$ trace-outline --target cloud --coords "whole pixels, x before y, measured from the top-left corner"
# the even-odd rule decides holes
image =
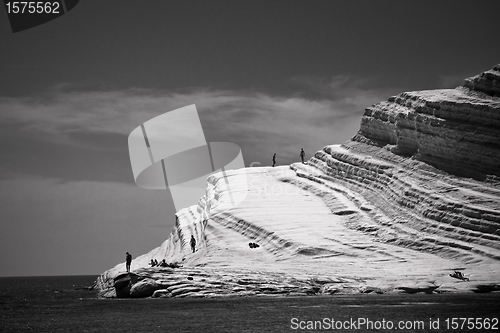
[[[373,104],[385,100],[390,96],[401,91],[394,87],[380,87],[376,78],[372,78],[349,75],[336,75],[329,78],[317,76],[297,76],[291,79],[291,82],[305,89],[303,93],[311,93],[315,96],[321,96],[325,99],[331,101],[340,110],[348,114],[355,112]]]
[[[104,133],[127,135],[138,125],[162,113],[187,105],[196,104],[207,136],[222,141],[241,141],[237,138],[251,139],[258,135],[287,137],[300,135],[314,137],[317,147],[334,142],[324,141],[315,135],[318,131],[336,128],[336,122],[344,124],[350,117],[348,129],[359,126],[360,117],[365,107],[386,98],[383,91],[362,87],[367,83],[366,79],[357,79],[347,76],[337,76],[328,80],[317,77],[302,77],[293,79],[309,90],[313,89],[323,94],[323,97],[314,99],[294,95],[289,97],[273,96],[264,93],[223,90],[212,90],[200,88],[182,92],[164,92],[140,89],[133,89],[117,91],[74,91],[59,87],[51,90],[43,95],[20,98],[0,97],[0,121],[21,124],[23,129],[35,135],[44,133],[44,140],[49,136],[60,143],[72,145],[85,144],[77,138],[83,134],[95,133],[100,135]],[[343,141],[355,133],[346,133],[340,128],[335,129],[343,134],[333,137]]]
[[[181,93],[177,92],[163,92],[141,89],[134,89],[115,91],[73,91],[63,88],[57,87],[42,95],[20,98],[0,97],[0,120],[5,121],[22,122],[30,129],[59,135],[78,131],[101,132],[127,134],[139,124],[162,113],[187,105],[196,104],[200,113],[206,113],[220,121],[232,120],[229,116],[237,115],[248,119],[253,117],[272,116],[277,112],[291,117],[320,118],[326,115],[349,115],[355,112],[360,112],[372,102],[380,101],[381,91],[361,87],[369,80],[338,75],[328,80],[318,77],[298,77],[291,80],[311,89],[323,93],[326,97],[314,100],[301,97],[279,97],[257,92],[252,93],[226,90],[211,90],[200,88]]]
[[[152,118],[169,111],[191,104],[196,104],[206,140],[237,143],[242,149],[243,157],[247,167],[254,161],[268,166],[273,152],[278,154],[278,164],[288,164],[299,160],[299,149],[304,146],[307,158],[326,145],[340,143],[350,139],[358,130],[365,107],[385,99],[392,94],[387,88],[377,88],[375,80],[343,75],[326,78],[305,76],[293,78],[292,82],[299,87],[299,91],[287,96],[275,96],[261,92],[195,88],[178,91],[163,91],[148,89],[135,89],[99,91],[83,91],[62,85],[51,88],[46,93],[22,98],[0,97],[0,125],[11,124],[11,130],[1,132],[2,142],[18,142],[24,145],[0,145],[1,152],[9,162],[0,166],[0,170],[7,171],[25,170],[34,175],[66,178],[70,180],[107,180],[130,182],[130,164],[128,159],[126,138],[134,128]]]

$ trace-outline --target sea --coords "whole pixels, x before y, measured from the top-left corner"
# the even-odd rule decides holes
[[[89,290],[98,276],[51,276],[47,277],[0,277],[0,332],[198,332],[322,332],[326,331],[349,332],[484,332],[500,332],[500,293],[430,294],[368,294],[295,297],[269,296],[234,298],[215,298],[179,299],[171,298],[151,299],[97,299],[97,291]]]

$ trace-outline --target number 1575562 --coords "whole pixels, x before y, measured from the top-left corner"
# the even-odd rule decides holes
[[[33,2],[22,2],[13,1],[6,3],[7,13],[10,14],[23,14],[27,13],[32,14],[43,14],[41,13],[50,14],[60,14],[59,8],[61,3],[57,2],[47,2],[43,1]]]
[[[471,330],[478,330],[483,329],[490,330],[498,330],[499,328],[498,326],[499,322],[498,318],[447,318],[445,321],[447,330],[455,330],[459,329],[462,330],[466,329]]]

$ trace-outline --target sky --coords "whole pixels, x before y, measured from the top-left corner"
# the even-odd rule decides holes
[[[498,24],[491,15],[500,11],[500,1],[426,1],[250,0],[172,1],[107,0],[103,1],[82,1],[70,12],[50,22],[22,32],[12,33],[4,6],[0,10],[0,232],[0,276],[57,275],[97,275],[125,260],[126,251],[138,256],[160,245],[169,235],[175,220],[175,209],[169,192],[142,189],[135,184],[129,159],[127,139],[131,131],[149,119],[180,107],[196,104],[207,142],[232,142],[240,145],[246,166],[269,166],[274,152],[280,166],[300,160],[299,151],[303,146],[307,159],[324,146],[347,141],[358,131],[364,108],[404,91],[451,88],[461,85],[464,79],[489,69],[499,62]]]

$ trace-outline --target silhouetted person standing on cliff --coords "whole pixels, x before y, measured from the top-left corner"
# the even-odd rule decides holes
[[[276,163],[276,154],[275,152],[272,159],[273,165],[272,166],[274,167]]]
[[[126,252],[126,268],[127,272],[130,272],[130,268],[132,259],[132,255],[130,253]]]
[[[193,254],[195,252],[196,242],[196,241],[193,235],[191,235],[191,238],[190,243]]]
[[[305,152],[303,148],[301,148],[300,156],[303,164],[304,164]]]

